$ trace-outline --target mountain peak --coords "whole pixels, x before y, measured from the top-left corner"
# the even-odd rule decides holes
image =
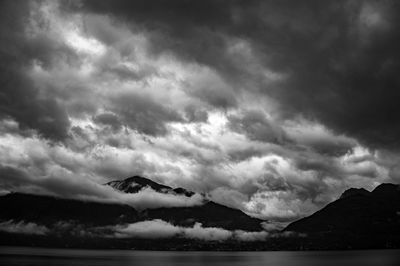
[[[383,183],[379,185],[371,192],[363,188],[351,188],[344,191],[340,197],[340,199],[346,198],[354,196],[383,196],[388,196],[396,194],[400,191],[400,185],[388,183]]]
[[[340,195],[340,199],[346,198],[354,196],[367,196],[371,193],[369,191],[363,188],[350,188],[343,192],[341,196]]]
[[[373,192],[381,190],[389,191],[390,190],[398,190],[400,189],[400,185],[396,184],[388,183],[383,183],[379,185],[373,190]]]
[[[136,193],[145,188],[150,188],[160,193],[182,195],[190,197],[196,193],[187,190],[183,188],[173,188],[153,181],[147,178],[139,176],[133,176],[122,180],[117,180],[106,183],[105,185],[108,185],[120,191],[128,193]]]
[[[371,192],[361,188],[359,189],[354,188],[346,190],[342,195],[339,200],[332,202],[320,210],[310,216],[301,219],[290,224],[285,230],[290,231],[312,233],[312,232],[327,233],[347,233],[365,235],[386,233],[384,234],[400,233],[400,221],[399,217],[400,209],[400,186],[393,184],[381,184]]]
[[[386,197],[391,196],[395,196],[399,194],[400,190],[400,185],[388,183],[383,183],[379,185],[371,192],[371,193],[376,196],[384,196]]]

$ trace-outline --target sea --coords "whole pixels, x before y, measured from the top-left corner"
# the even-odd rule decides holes
[[[237,266],[241,265],[246,266],[351,266],[358,266],[400,266],[400,250],[364,250],[342,251],[268,251],[262,252],[258,251],[254,252],[215,252],[157,251],[112,250],[57,249],[41,248],[19,247],[0,247],[0,265],[15,266],[13,265],[42,266],[48,265],[59,266],[131,266],[173,266],[177,265],[184,266],[198,266],[202,265],[223,266]]]

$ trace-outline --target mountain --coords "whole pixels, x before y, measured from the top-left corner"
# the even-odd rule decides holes
[[[136,193],[145,188],[150,188],[160,193],[168,193],[178,195],[183,195],[189,197],[193,196],[195,193],[187,190],[183,188],[172,188],[168,186],[157,183],[149,179],[142,177],[138,176],[134,176],[123,180],[118,180],[109,182],[104,185],[112,186],[113,188],[126,193]]]
[[[142,218],[150,220],[155,219],[160,219],[168,222],[174,225],[183,226],[192,226],[196,223],[200,223],[206,227],[217,227],[229,230],[262,231],[263,229],[261,225],[262,220],[250,217],[241,211],[211,201],[207,201],[203,205],[187,207],[174,207],[150,209],[141,212]],[[167,193],[177,195],[182,195],[188,197],[192,197],[195,193],[182,188],[174,188],[158,183],[146,178],[138,176],[134,176],[123,180],[107,182],[106,184],[120,191],[127,193],[137,193],[142,189],[148,187],[160,193]]]
[[[11,220],[15,222],[30,222],[41,225],[52,226],[60,222],[66,222],[80,225],[87,227],[125,224],[158,219],[177,226],[192,227],[197,223],[201,223],[203,227],[216,227],[228,230],[263,231],[261,224],[262,220],[251,217],[239,210],[230,208],[214,202],[205,200],[203,205],[187,207],[169,207],[141,210],[137,210],[130,206],[122,204],[113,204],[78,200],[64,199],[48,196],[17,193],[11,193],[0,197],[0,223]],[[160,193],[167,193],[189,197],[194,195],[195,193],[182,188],[173,188],[155,182],[143,177],[135,176],[119,181],[113,181],[106,184],[120,191],[127,193],[137,193],[142,189],[148,187]]]
[[[149,209],[145,211],[145,214],[148,219],[161,219],[175,225],[192,227],[196,223],[200,223],[205,227],[214,227],[223,228],[229,230],[260,231],[264,230],[260,225],[263,221],[259,219],[250,217],[241,211],[236,209],[230,208],[220,204],[210,201],[200,206],[197,206]]]
[[[343,194],[339,197],[341,198],[345,198],[357,195],[369,195],[370,192],[367,190],[363,188],[351,188],[342,193]]]
[[[101,226],[113,224],[117,224],[132,223],[140,220],[139,213],[130,206],[121,204],[112,204],[65,199],[49,196],[37,195],[18,193],[11,193],[0,197],[0,222],[12,220],[16,222],[24,221],[42,225],[50,226],[62,221],[66,221],[88,226]]]
[[[381,184],[371,192],[363,189],[350,189],[344,192],[340,198],[312,215],[289,224],[284,230],[312,234],[338,235],[355,236],[369,236],[400,235],[400,186],[392,184]]]
[[[396,248],[400,248],[400,186],[392,184],[381,184],[371,192],[363,189],[348,189],[335,201],[310,216],[291,223],[281,233],[275,233],[264,239],[256,239],[252,241],[239,241],[233,238],[225,241],[212,241],[200,238],[188,238],[178,234],[170,238],[154,238],[116,237],[119,229],[128,230],[143,230],[147,232],[162,232],[168,228],[183,228],[190,229],[192,234],[196,232],[200,234],[218,233],[217,228],[234,231],[239,230],[250,231],[249,237],[255,236],[254,231],[262,231],[261,220],[250,217],[241,211],[227,207],[211,201],[205,201],[203,205],[188,207],[176,207],[139,210],[123,204],[113,204],[66,199],[48,196],[12,193],[0,197],[0,245],[17,245],[88,248],[110,248],[160,250],[295,250]],[[121,181],[113,181],[106,184],[126,193],[136,193],[142,189],[148,187],[158,192],[189,196],[195,194],[185,189],[178,190],[142,177],[135,176]],[[147,228],[151,223],[143,223],[139,226],[130,226],[149,221],[153,221],[152,226],[169,224],[163,228]],[[199,228],[196,224],[201,223],[204,231],[198,232]]]

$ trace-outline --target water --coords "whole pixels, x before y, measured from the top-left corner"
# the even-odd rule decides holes
[[[132,265],[137,266],[170,266],[174,265],[187,266],[209,265],[216,266],[222,265],[233,266],[241,265],[246,266],[254,266],[258,265],[269,266],[331,266],[345,266],[349,265],[362,266],[376,265],[383,266],[400,266],[400,250],[378,250],[356,251],[298,251],[290,252],[286,251],[268,252],[177,252],[102,250],[47,249],[43,248],[7,247],[0,247],[0,265],[14,266],[16,265],[39,266],[49,265],[58,266],[78,266],[82,265],[89,266],[128,266]]]

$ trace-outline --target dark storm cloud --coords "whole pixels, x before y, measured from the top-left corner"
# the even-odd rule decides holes
[[[297,147],[302,149],[311,150],[324,156],[335,157],[339,157],[344,155],[349,152],[358,145],[357,141],[353,138],[348,137],[343,135],[339,135],[325,127],[319,124],[306,122],[296,121],[298,122],[290,122],[286,129],[288,137],[292,143],[296,143]]]
[[[148,49],[152,54],[159,54],[165,52],[173,52],[182,59],[212,66],[228,76],[228,82],[239,81],[246,77],[250,77],[249,73],[243,71],[245,62],[233,55],[227,49],[232,43],[226,39],[226,32],[234,33],[248,30],[240,25],[242,29],[238,30],[231,26],[236,23],[236,12],[240,13],[259,6],[257,1],[218,1],[189,1],[185,0],[171,1],[160,0],[152,1],[132,1],[118,0],[116,1],[85,1],[66,6],[75,10],[78,5],[80,10],[114,17],[124,25],[134,23],[131,27],[132,31],[139,31],[143,29],[147,32],[150,41]],[[229,107],[235,100],[225,100],[219,96],[218,88],[211,88],[218,97],[210,104],[215,105],[222,104],[222,108]],[[104,33],[100,35],[109,40],[115,39]],[[207,97],[207,94],[200,94],[201,97]],[[238,58],[241,63],[237,64]]]
[[[205,81],[204,84],[200,84],[200,86],[196,87],[192,90],[188,90],[187,93],[192,96],[193,96],[214,107],[224,109],[226,110],[237,106],[237,101],[236,97],[232,92],[232,91],[228,89],[223,87],[219,87],[211,84],[207,84],[207,81]]]
[[[188,122],[206,122],[208,118],[208,114],[207,111],[195,106],[191,105],[192,106],[187,106],[185,109],[185,117]]]
[[[69,50],[54,40],[49,39],[44,36],[27,37],[25,27],[28,20],[29,12],[29,8],[36,2],[14,1],[2,1],[0,5],[0,59],[0,82],[1,86],[0,97],[0,119],[9,118],[15,119],[18,122],[21,129],[36,129],[38,133],[47,138],[55,140],[62,140],[66,138],[69,125],[69,119],[67,114],[61,103],[54,99],[41,94],[35,84],[27,75],[27,68],[31,66],[35,61],[45,67],[49,66],[58,56],[70,56]]]
[[[123,93],[112,98],[112,109],[120,118],[122,123],[141,133],[154,136],[167,134],[168,131],[165,124],[168,122],[176,122],[183,121],[182,116],[175,110],[168,106],[164,106],[148,96],[137,93]]]
[[[117,130],[121,128],[121,123],[119,120],[118,116],[114,115],[116,114],[108,113],[103,113],[94,117],[93,120],[95,123],[99,123],[105,125],[112,126],[110,127],[114,130]]]
[[[241,148],[233,150],[231,150],[228,154],[231,161],[238,162],[242,161],[255,157],[261,157],[264,153],[255,147],[248,147],[244,148]]]
[[[262,92],[274,97],[282,104],[283,111],[289,116],[301,114],[319,121],[341,133],[349,134],[374,147],[382,146],[397,148],[399,144],[397,137],[400,133],[399,108],[399,55],[400,35],[399,24],[400,4],[396,1],[221,1],[188,1],[184,0],[172,1],[83,1],[83,7],[86,11],[115,16],[121,20],[145,28],[151,33],[153,51],[171,51],[188,60],[193,60],[213,67],[231,80],[244,82],[246,78],[258,79],[247,71],[248,65],[236,60],[226,51],[231,43],[224,37],[240,38],[250,42],[258,59],[269,69],[287,75],[286,79],[272,86],[265,84],[260,86]]]
[[[266,142],[277,143],[282,143],[285,141],[286,137],[284,130],[279,126],[273,122],[269,120],[263,112],[252,110],[246,111],[241,115],[237,116],[236,115],[232,115],[228,117],[229,123],[229,127],[231,130],[243,133],[251,140]]]
[[[155,72],[154,68],[148,67],[147,70],[145,66],[144,66],[139,70],[138,71],[134,71],[124,66],[116,66],[112,67],[107,67],[102,71],[110,73],[117,76],[119,79],[124,80],[142,80],[146,77]]]
[[[317,135],[313,140],[307,143],[308,147],[309,147],[318,153],[323,154],[321,155],[339,156],[343,155],[347,153],[353,149],[356,145],[355,141],[350,139],[351,140],[336,138],[338,139],[332,139],[332,140],[320,138],[320,140]]]
[[[13,191],[13,189],[21,185],[27,178],[27,177],[24,172],[19,170],[12,167],[5,166],[1,165],[0,168],[0,173],[2,178],[1,181],[2,188],[12,191]]]
[[[63,106],[54,99],[40,99],[38,93],[35,89],[30,81],[25,79],[22,73],[10,73],[10,68],[2,72],[3,74],[8,73],[7,77],[2,77],[2,80],[6,83],[2,88],[3,95],[0,96],[0,113],[2,118],[8,118],[10,117],[18,121],[21,129],[29,128],[37,130],[40,134],[47,138],[55,140],[64,140],[67,136],[67,131],[70,125],[68,116]]]
[[[373,178],[378,175],[377,171],[376,166],[371,165],[366,167],[353,167],[358,165],[356,164],[351,168],[346,168],[341,165],[333,158],[321,156],[308,156],[304,154],[300,154],[295,160],[296,166],[301,170],[313,170],[325,175],[335,178],[343,179],[348,175],[359,175],[364,177]]]
[[[394,1],[373,2],[361,1],[338,5],[342,2],[317,9],[310,9],[309,19],[316,28],[312,29],[303,28],[298,31],[292,28],[287,32],[293,39],[283,44],[281,58],[275,60],[276,68],[292,73],[291,77],[271,93],[284,104],[290,112],[301,112],[309,116],[314,117],[330,127],[356,137],[374,147],[382,145],[397,148],[398,144],[397,136],[399,132],[398,107],[397,100],[399,96],[399,81],[397,73],[399,69],[399,53],[397,48],[400,42],[398,25],[399,13],[399,4]],[[371,5],[370,14],[364,14],[367,5]]]

